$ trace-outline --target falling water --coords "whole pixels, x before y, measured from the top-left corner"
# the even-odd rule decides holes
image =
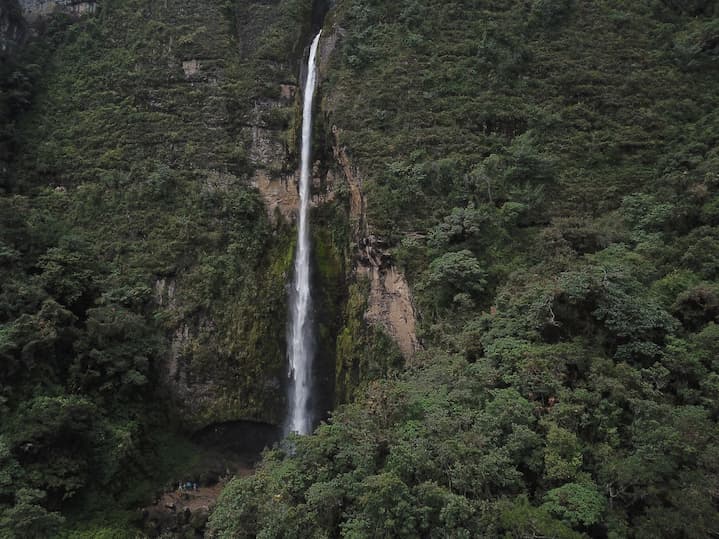
[[[312,429],[312,416],[310,408],[312,362],[313,358],[313,339],[310,315],[311,303],[310,278],[310,241],[308,215],[310,198],[311,166],[312,107],[316,81],[316,55],[321,31],[313,40],[310,51],[304,94],[301,151],[300,200],[297,246],[295,257],[293,285],[291,297],[288,345],[290,389],[290,406],[287,430],[301,434],[309,434]]]

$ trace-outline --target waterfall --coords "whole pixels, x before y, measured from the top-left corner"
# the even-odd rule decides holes
[[[312,430],[312,415],[310,398],[312,390],[313,336],[311,316],[310,259],[309,209],[311,191],[311,159],[312,109],[316,80],[316,55],[321,32],[315,36],[310,49],[303,99],[302,135],[301,146],[300,203],[299,211],[297,245],[295,256],[293,282],[290,303],[290,320],[288,336],[289,377],[290,381],[288,431],[308,435]]]

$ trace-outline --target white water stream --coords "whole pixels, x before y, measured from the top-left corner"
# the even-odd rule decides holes
[[[295,255],[293,285],[290,301],[290,322],[288,333],[289,376],[290,380],[288,431],[308,435],[312,430],[312,412],[311,408],[313,348],[313,337],[311,316],[310,261],[309,207],[311,194],[311,158],[312,112],[317,73],[316,66],[316,57],[321,31],[313,40],[310,50],[303,99],[302,135],[301,148],[300,201],[297,246]]]

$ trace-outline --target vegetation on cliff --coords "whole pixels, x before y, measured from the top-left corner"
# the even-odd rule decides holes
[[[716,209],[719,186],[718,17],[715,2],[533,0],[524,2],[402,0],[397,2],[339,0],[325,27],[339,39],[323,84],[323,111],[365,179],[369,229],[390,242],[392,257],[410,276],[420,310],[424,350],[398,375],[371,384],[311,437],[292,439],[292,450],[270,450],[256,476],[231,483],[211,519],[211,532],[220,537],[707,537],[718,530],[718,455],[719,230]]]
[[[0,537],[51,537],[57,535],[65,514],[71,522],[93,510],[117,509],[115,533],[134,534],[124,510],[138,511],[169,478],[187,450],[169,434],[177,429],[192,430],[226,420],[248,419],[280,423],[283,418],[285,286],[291,262],[291,227],[273,228],[259,194],[249,184],[256,165],[252,142],[252,128],[263,129],[280,139],[280,154],[293,103],[282,101],[281,84],[294,84],[311,15],[311,1],[287,0],[271,6],[264,2],[153,2],[121,0],[104,2],[95,15],[78,19],[59,13],[39,21],[29,44],[0,67],[0,344]],[[271,111],[257,113],[257,102],[273,102]]]
[[[320,141],[337,141],[363,180],[367,233],[383,240],[388,258],[408,276],[416,297],[423,350],[402,366],[395,344],[365,321],[367,282],[344,283],[354,253],[348,189],[337,185],[332,202],[314,212],[321,366],[336,370],[336,400],[347,401],[317,433],[268,452],[256,475],[231,482],[210,521],[209,533],[221,537],[707,537],[719,528],[717,485],[719,478],[719,150],[719,10],[712,0],[480,0],[335,0],[326,20],[317,154],[327,169],[333,152]],[[297,110],[291,96],[312,20],[312,1],[106,0],[94,16],[77,20],[61,14],[43,20],[23,53],[0,64],[0,535],[4,537],[132,536],[131,515],[191,452],[169,435],[177,423],[191,429],[239,417],[278,423],[283,413],[285,290],[293,249],[290,225],[272,221],[250,181],[258,169],[277,178],[292,173]],[[76,524],[99,511],[97,522]]]

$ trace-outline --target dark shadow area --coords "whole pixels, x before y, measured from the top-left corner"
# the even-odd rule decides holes
[[[249,460],[259,459],[262,450],[275,444],[281,439],[282,432],[279,427],[264,423],[249,421],[234,421],[211,425],[193,434],[192,439],[194,443],[215,451],[225,453],[231,453]]]
[[[321,29],[327,13],[334,3],[333,0],[315,0],[313,3],[311,27],[313,36]]]

